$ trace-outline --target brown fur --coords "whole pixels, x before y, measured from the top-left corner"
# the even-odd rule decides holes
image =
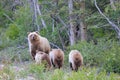
[[[33,59],[35,59],[36,50],[38,50],[46,53],[49,54],[51,48],[50,47],[50,46],[49,42],[46,38],[39,35],[38,32],[30,32],[28,35],[29,49]]]
[[[45,53],[40,51],[36,51],[36,57],[35,55],[36,64],[42,64],[40,63],[45,64],[45,67],[50,68],[51,68],[51,64],[50,60],[49,55]],[[40,56],[37,56],[38,55]]]
[[[53,49],[50,53],[50,58],[52,63],[54,67],[56,67],[60,69],[63,65],[64,61],[64,52],[60,49]]]
[[[74,63],[70,62],[70,66],[72,70],[78,71],[78,69],[81,65],[82,67],[83,62],[83,58],[80,52],[76,50],[72,50],[70,55],[68,56],[72,55],[71,56],[72,59],[71,59],[73,62]]]

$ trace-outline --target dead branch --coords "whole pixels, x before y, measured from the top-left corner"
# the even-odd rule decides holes
[[[13,23],[15,23],[8,15],[4,13],[3,15],[7,18]]]
[[[104,15],[98,6],[96,0],[93,1],[95,1],[95,5],[99,12],[108,22],[116,32],[117,33],[119,38],[120,38],[120,31],[119,26],[118,26],[111,21],[110,20],[109,18]]]
[[[58,46],[51,42],[50,43],[52,46],[57,48],[60,49]]]
[[[42,14],[38,4],[38,0],[37,1],[36,8],[38,12],[39,16],[43,15]],[[47,28],[46,24],[43,18],[41,18],[41,21],[44,28]]]

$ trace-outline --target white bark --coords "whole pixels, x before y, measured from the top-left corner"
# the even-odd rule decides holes
[[[36,0],[32,0],[33,3],[34,15],[35,24],[37,27],[38,32],[40,29],[38,24],[37,13],[36,3],[37,5]]]
[[[80,24],[81,36],[81,41],[86,41],[87,39],[87,26],[86,28],[84,17],[85,17],[84,13],[85,9],[85,4],[84,0],[81,1],[81,5],[80,9],[82,12],[82,14],[80,16]]]
[[[70,45],[74,45],[76,42],[75,29],[75,27],[73,21],[73,15],[72,17],[73,13],[73,0],[68,0],[68,4],[69,12],[70,24],[70,31],[69,29],[70,33],[69,37],[70,41]]]
[[[54,33],[55,29],[55,21],[56,20],[52,19],[53,23],[52,24],[52,30]]]

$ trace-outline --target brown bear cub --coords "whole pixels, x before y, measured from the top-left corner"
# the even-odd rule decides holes
[[[64,61],[64,52],[60,49],[52,49],[52,50],[49,54],[51,62],[54,68],[55,67],[60,69],[63,65]]]
[[[35,58],[36,64],[44,64],[46,68],[47,67],[49,70],[51,68],[51,64],[50,60],[49,55],[43,52],[37,50],[36,53]]]
[[[44,52],[48,54],[49,54],[51,48],[50,47],[49,41],[44,37],[40,36],[38,32],[29,32],[28,34],[28,38],[29,50],[33,59],[35,60],[36,50]]]
[[[81,65],[82,67],[83,62],[83,58],[81,54],[78,50],[71,50],[71,52],[69,54],[69,58],[70,68],[75,71],[78,71],[78,69]]]

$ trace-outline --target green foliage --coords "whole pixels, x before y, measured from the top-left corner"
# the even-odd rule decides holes
[[[11,65],[6,65],[0,72],[0,79],[2,80],[6,79],[4,80],[14,80],[18,79],[17,80],[21,79],[26,80],[32,80],[30,79],[35,80],[119,80],[119,75],[117,74],[111,73],[110,76],[107,76],[107,74],[104,70],[99,72],[98,74],[97,72],[97,68],[93,67],[94,68],[85,68],[87,67],[81,68],[83,69],[77,72],[70,71],[68,72],[64,71],[60,69],[50,70],[52,71],[46,71],[45,73],[43,66],[41,65],[37,65],[32,63],[28,64],[28,63],[26,64],[18,64],[21,66],[17,66],[15,67],[17,68],[13,68],[16,66]]]
[[[103,29],[101,28],[93,28],[89,30],[91,31],[90,32],[94,35],[93,36],[94,39],[99,38],[101,38],[105,36],[105,33]]]
[[[19,35],[19,31],[18,27],[14,24],[10,24],[10,25],[6,31],[6,37],[7,35],[10,39],[15,40]]]
[[[85,0],[86,4],[85,19],[88,31],[91,31],[87,33],[93,35],[88,35],[89,38],[90,36],[89,43],[83,42],[78,42],[78,44],[71,46],[67,48],[67,51],[65,51],[65,67],[69,66],[68,65],[68,54],[70,50],[75,49],[79,50],[82,54],[84,58],[84,64],[87,66],[98,66],[103,68],[101,69],[105,69],[108,72],[115,72],[120,73],[120,66],[119,62],[120,60],[119,55],[120,47],[118,42],[112,40],[116,40],[116,34],[115,32],[104,18],[99,13],[94,4],[94,0],[88,1],[90,0]],[[0,61],[4,62],[9,63],[17,61],[20,62],[20,57],[22,61],[26,61],[31,60],[31,58],[27,48],[19,48],[17,47],[21,45],[25,46],[28,45],[26,37],[27,37],[27,32],[33,31],[37,30],[36,24],[34,18],[33,20],[34,14],[34,13],[31,3],[25,0],[19,0],[17,4],[12,0],[1,0],[0,3],[0,38]],[[66,32],[69,32],[69,27],[66,29],[64,25],[58,20],[56,16],[60,16],[60,17],[65,24],[69,26],[69,18],[68,7],[68,3],[66,3],[66,0],[59,0],[58,5],[55,4],[55,0],[38,0],[40,5],[40,8],[42,15],[37,17],[38,22],[37,23],[40,27],[40,35],[45,37],[51,42],[57,45],[61,48],[62,48],[61,42],[62,43],[63,42],[67,47],[69,43],[69,37]],[[54,80],[58,79],[69,80],[79,79],[84,80],[88,80],[88,79],[92,80],[96,79],[99,80],[103,79],[104,80],[108,79],[108,76],[106,76],[106,72],[102,72],[98,74],[96,74],[96,70],[92,69],[85,69],[76,73],[77,72],[66,73],[66,67],[65,71],[59,70],[44,72],[44,68],[41,66],[36,65],[32,64],[33,65],[29,65],[29,66],[26,70],[28,69],[28,71],[22,73],[22,72],[19,74],[27,76],[30,73],[35,74],[38,80],[40,79],[42,80]],[[113,10],[110,5],[109,0],[97,0],[98,5],[104,14],[113,22],[119,26],[120,25],[119,21],[120,11],[120,7],[119,2],[117,3],[115,2],[116,11]],[[80,22],[78,18],[79,18],[82,12],[80,9],[80,4],[76,1],[78,0],[74,0],[73,3],[73,14],[76,14],[72,17],[75,17],[75,22],[78,22],[77,25],[79,25],[79,21]],[[46,30],[42,25],[41,22],[41,18],[43,18],[47,26]],[[98,42],[96,46],[95,44],[91,41],[95,39],[96,40],[97,38]],[[110,76],[109,79],[111,80],[115,80],[114,76]],[[61,37],[63,41],[60,40],[60,35]],[[55,27],[54,28],[53,30],[53,23]],[[98,40],[102,38],[104,40]],[[53,15],[53,17],[50,16]],[[14,3],[15,5],[12,4]],[[54,18],[55,20],[52,19]],[[13,47],[8,47],[11,46]],[[47,75],[47,79],[46,78]]]
[[[90,66],[94,66],[92,65],[102,67],[106,69],[106,71],[111,72],[115,72],[120,73],[120,66],[119,68],[120,64],[119,63],[120,57],[117,56],[119,56],[119,52],[120,48],[119,48],[120,46],[118,42],[113,41],[109,40],[110,41],[100,40],[97,45],[94,45],[92,42],[88,43],[84,42],[80,42],[77,44],[73,46],[69,47],[68,48],[67,53],[71,52],[69,51],[75,49],[76,49],[80,51],[84,58],[84,63],[87,67],[88,65]]]
[[[55,71],[54,69],[53,75],[52,75],[50,80],[64,80],[64,75],[65,75],[63,71],[58,69],[56,69]]]
[[[32,60],[31,59],[31,57],[28,51],[28,48],[23,49],[19,48],[16,47],[18,46],[13,46],[15,47],[9,47],[5,49],[0,51],[0,56],[1,54],[0,59],[2,62],[8,62],[13,63],[14,62],[18,62],[23,61],[21,62],[26,61]]]
[[[1,50],[9,46],[10,45],[10,41],[7,37],[6,39],[5,30],[4,29],[0,29],[5,32],[3,33],[2,31],[0,36],[3,38],[0,38],[0,50]]]
[[[105,64],[104,62],[104,68],[109,72],[111,72],[120,73],[120,66],[119,68],[120,64],[119,62],[120,58],[119,56],[120,56],[119,52],[120,48],[120,46],[117,44],[118,45],[114,44],[110,49],[104,52],[105,57],[104,55],[105,62],[104,60]]]
[[[32,73],[41,74],[43,72],[44,68],[45,67],[41,64],[42,65],[31,64],[30,66],[30,70],[28,70]]]
[[[58,29],[55,27],[53,31],[51,29],[53,28],[50,27],[51,28],[45,29],[45,28],[43,28],[40,30],[40,35],[46,37],[51,42],[58,45],[62,49],[61,41],[60,41],[60,36],[61,36],[61,38],[63,39],[63,41],[65,41],[65,45],[69,45],[67,44],[68,38],[67,34],[65,33],[65,31],[60,31],[60,33],[58,32]],[[59,35],[60,34],[60,36]],[[66,39],[67,39],[67,40]],[[65,40],[66,40],[66,41]]]

